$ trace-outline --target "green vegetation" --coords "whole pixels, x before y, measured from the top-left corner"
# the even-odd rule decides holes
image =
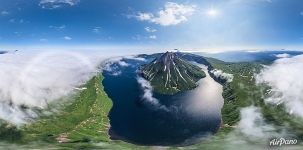
[[[22,135],[21,131],[15,126],[8,123],[2,120],[0,122],[0,139],[1,141],[12,142],[19,141],[21,139]]]
[[[113,104],[105,92],[102,84],[103,76],[99,75],[94,77],[84,85],[81,91],[59,104],[51,104],[50,107],[51,114],[44,113],[40,110],[36,110],[37,112],[41,111],[40,118],[22,127],[17,127],[1,120],[0,127],[0,137],[1,141],[5,141],[11,143],[16,143],[25,149],[38,148],[36,147],[45,148],[74,149],[98,149],[102,148],[107,149],[151,149],[154,147],[139,146],[120,141],[111,141],[108,134],[109,124],[108,114]],[[215,68],[234,75],[233,82],[223,84],[223,95],[225,102],[222,111],[222,119],[225,124],[215,136],[194,145],[181,149],[222,149],[229,145],[231,149],[237,148],[237,146],[232,147],[230,144],[237,135],[231,135],[234,127],[240,119],[240,111],[242,107],[253,105],[260,107],[263,115],[266,121],[276,126],[278,130],[285,130],[296,135],[299,139],[303,139],[303,128],[302,126],[303,120],[290,115],[285,110],[283,105],[271,105],[265,104],[264,99],[267,96],[265,91],[270,88],[265,85],[256,86],[254,75],[262,69],[262,65],[258,63],[226,63],[215,59],[207,58],[207,61]],[[177,147],[165,147],[169,149],[177,149]],[[253,149],[254,143],[250,143]],[[185,65],[187,63],[181,62]],[[56,108],[54,112],[53,108]],[[11,146],[9,143],[7,146]]]
[[[52,115],[42,115],[39,119],[32,123],[28,124],[22,128],[23,142],[27,142],[40,140],[50,142],[74,142],[105,141],[109,141],[108,131],[109,127],[109,123],[108,114],[113,104],[104,91],[101,82],[103,78],[102,76],[95,76],[84,86],[83,90],[74,96],[73,95],[73,100],[71,103],[67,103],[63,105],[61,110],[56,113]]]
[[[255,74],[260,72],[263,66],[259,63],[227,63],[210,58],[206,59],[210,62],[213,67],[222,70],[227,73],[233,74],[234,76],[233,82],[223,84],[224,88],[223,96],[225,101],[222,111],[222,119],[224,123],[229,125],[225,127],[227,128],[222,128],[220,132],[225,132],[231,131],[230,126],[235,125],[240,119],[240,108],[252,105],[262,108],[261,109],[263,116],[268,123],[275,125],[278,131],[286,130],[290,133],[297,136],[299,139],[303,139],[303,120],[300,118],[291,115],[287,113],[282,105],[275,105],[265,104],[264,99],[269,96],[266,91],[270,88],[266,85],[256,85],[255,80]]]
[[[262,99],[262,93],[258,88],[255,83],[254,74],[260,70],[262,66],[256,63],[225,63],[225,62],[210,58],[206,58],[214,68],[219,69],[226,73],[233,74],[234,77],[232,82],[223,84],[223,95],[225,102],[222,111],[222,119],[225,124],[231,125],[235,125],[240,119],[240,110],[242,107],[246,107],[254,104],[257,99]]]
[[[51,109],[43,111],[53,112],[50,114],[44,113],[40,110],[36,110],[37,112],[41,111],[39,119],[35,120],[29,124],[19,127],[17,127],[2,120],[0,123],[0,140],[8,142],[8,144],[1,144],[1,147],[5,147],[13,149],[27,149],[38,148],[45,149],[43,148],[66,149],[98,149],[102,148],[111,149],[143,149],[144,147],[137,146],[121,141],[111,141],[108,133],[110,125],[108,117],[109,112],[112,107],[112,102],[105,92],[102,85],[103,75],[97,75],[90,80],[85,84],[80,92],[68,98],[62,100],[63,102],[56,104],[50,104]],[[9,143],[15,143],[19,145],[13,146]],[[54,106],[56,110],[52,110]]]
[[[206,76],[204,72],[199,67],[192,64],[182,59],[175,54],[176,53],[167,52],[160,57],[156,59],[149,64],[143,67],[141,70],[143,77],[150,81],[154,89],[154,91],[163,94],[167,94],[172,95],[176,93],[181,91],[190,90],[196,87],[196,82],[202,78]]]

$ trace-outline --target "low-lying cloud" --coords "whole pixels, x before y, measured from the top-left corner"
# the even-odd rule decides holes
[[[152,91],[153,89],[150,83],[150,82],[145,79],[141,77],[137,77],[137,81],[144,92],[142,98],[146,100],[154,105],[158,106],[159,105],[160,105],[158,100],[154,97],[153,98],[153,93]]]
[[[168,108],[160,103],[158,99],[153,96],[153,89],[150,83],[150,82],[145,79],[141,77],[137,77],[137,81],[143,91],[142,99],[146,102],[147,102],[152,105],[156,107],[153,108],[165,110],[168,111]]]
[[[29,119],[34,117],[37,115],[30,109],[35,107],[37,108],[44,109],[48,107],[48,104],[70,94],[78,87],[82,85],[94,75],[97,73],[99,64],[106,58],[91,56],[78,53],[68,52],[45,52],[43,53],[29,53],[25,54],[21,53],[17,54],[12,53],[8,54],[0,55],[0,74],[1,78],[0,85],[0,118],[12,123],[15,124],[25,123]]]
[[[276,54],[275,56],[278,58],[286,58],[291,57],[291,55],[286,53],[281,53],[283,54]]]
[[[228,82],[232,82],[233,80],[233,75],[231,74],[225,73],[221,70],[217,69],[214,69],[210,71],[215,77],[223,79],[227,81]]]
[[[133,60],[142,61],[146,61],[146,59],[141,57],[131,56],[125,56],[123,57],[114,57],[107,60],[105,62],[102,67],[103,70],[108,71],[111,75],[116,76],[118,76],[122,74],[121,67],[123,68],[124,67],[128,67],[131,65],[125,61],[128,60]]]
[[[247,136],[251,138],[257,139],[264,138],[270,138],[275,133],[274,130],[275,130],[274,126],[270,125],[265,123],[262,113],[260,112],[260,108],[254,106],[251,106],[243,108],[240,111],[241,120],[239,121],[237,129],[242,133]]]
[[[285,105],[288,112],[297,116],[303,117],[303,80],[302,76],[303,72],[302,67],[303,69],[303,55],[299,55],[289,58],[283,58],[276,60],[273,64],[269,66],[265,66],[263,70],[256,76],[257,84],[264,83],[271,87],[266,99],[264,100],[268,103],[274,104],[278,105],[281,104]]]

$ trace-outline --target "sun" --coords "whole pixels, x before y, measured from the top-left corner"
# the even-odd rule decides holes
[[[217,9],[211,8],[206,11],[206,15],[210,17],[214,17],[218,16],[219,13]]]

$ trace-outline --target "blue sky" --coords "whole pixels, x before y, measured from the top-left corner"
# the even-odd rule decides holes
[[[270,49],[282,49],[303,50],[303,1],[299,0],[189,0],[182,1],[178,0],[173,1],[155,0],[78,0],[0,0],[0,49],[9,48],[50,48],[54,47],[69,48],[105,48],[130,49],[134,48],[151,49],[172,49],[176,48],[190,50],[210,51],[215,50]]]

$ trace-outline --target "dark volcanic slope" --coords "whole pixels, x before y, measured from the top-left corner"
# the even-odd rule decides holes
[[[171,52],[167,52],[161,56],[142,68],[141,71],[143,77],[150,81],[156,93],[157,92],[163,94],[174,94],[180,91],[188,90],[192,89],[196,87],[196,82],[202,78],[205,77],[205,73],[199,67],[192,64],[180,58],[177,54]]]

